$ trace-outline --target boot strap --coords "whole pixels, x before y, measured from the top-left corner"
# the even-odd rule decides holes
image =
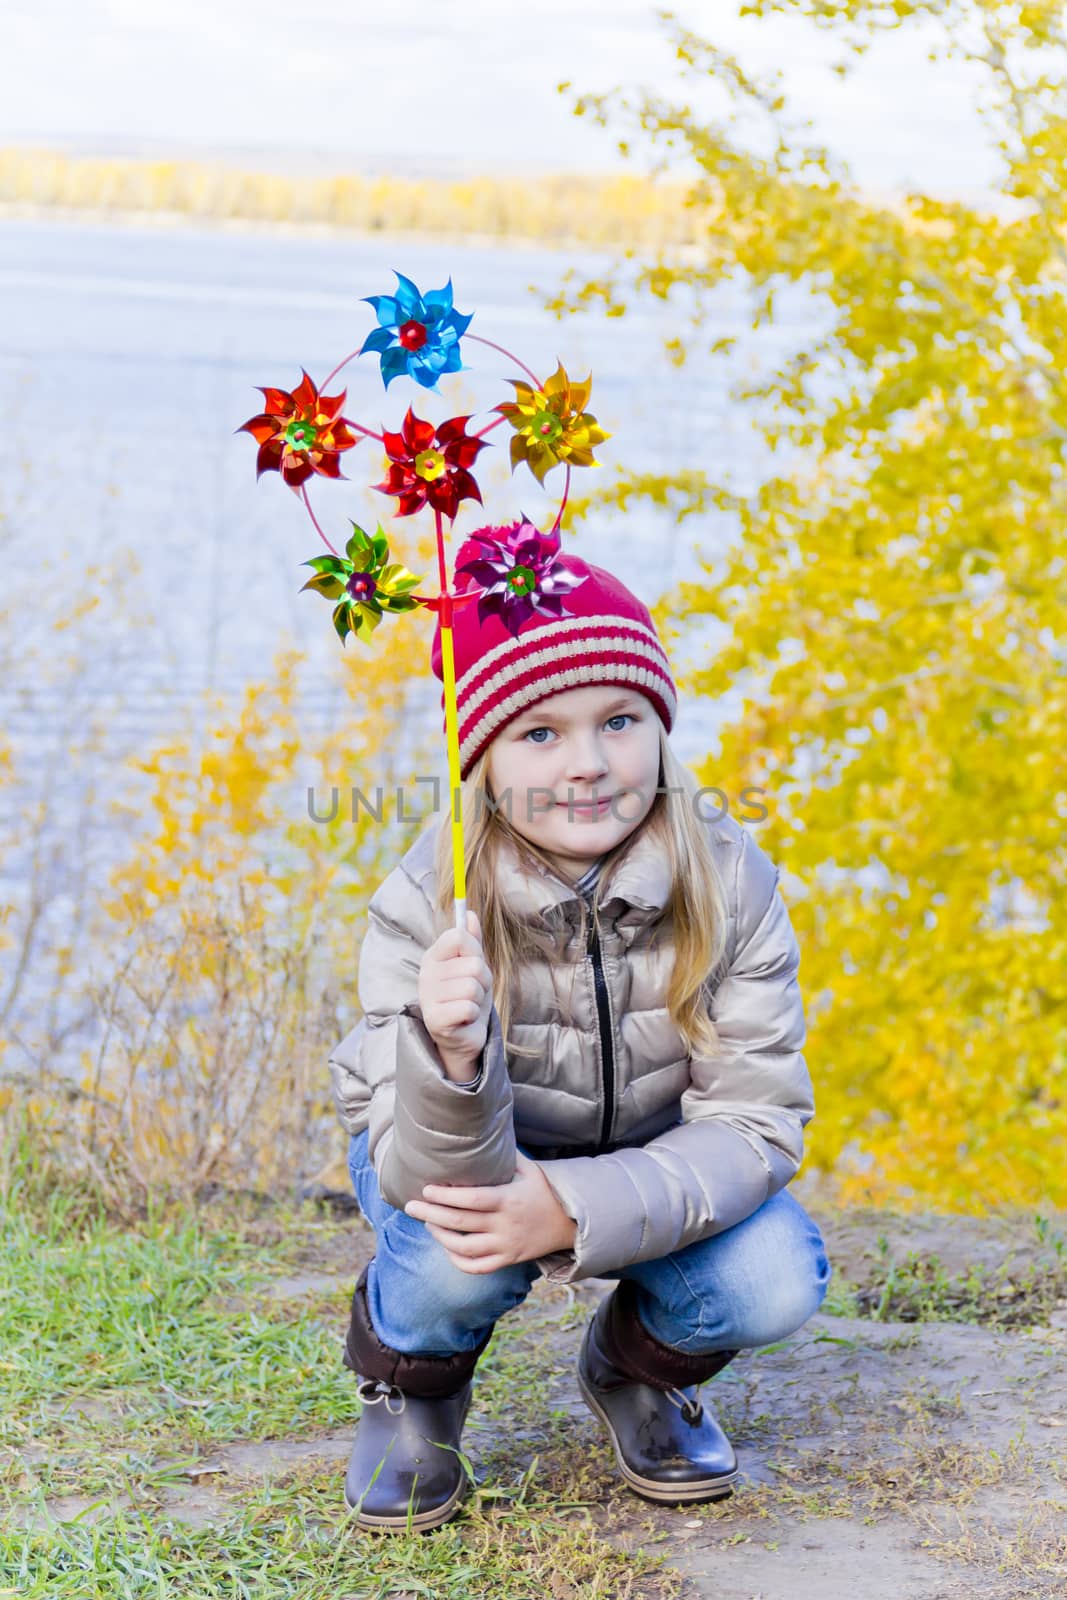
[[[361,1378],[357,1386],[357,1395],[363,1405],[372,1405],[384,1401],[386,1409],[391,1415],[399,1415],[405,1408],[406,1398],[402,1390],[394,1384],[387,1384],[376,1378]],[[394,1400],[398,1400],[400,1404],[394,1405],[390,1403]]]
[[[342,1359],[344,1365],[364,1379],[376,1379],[386,1385],[423,1398],[442,1398],[456,1394],[472,1377],[478,1360],[492,1336],[492,1327],[475,1349],[441,1357],[399,1352],[386,1345],[379,1337],[371,1319],[367,1297],[368,1262],[360,1275],[353,1293],[350,1322]]]
[[[674,1388],[665,1391],[667,1400],[678,1408],[684,1420],[694,1425],[698,1423],[703,1415],[703,1406],[698,1396],[690,1397],[683,1389]]]
[[[687,1352],[665,1344],[654,1336],[642,1323],[637,1313],[637,1285],[633,1279],[621,1279],[609,1296],[604,1319],[602,1341],[604,1352],[611,1364],[633,1381],[643,1382],[666,1393],[704,1382],[728,1364],[740,1351],[734,1350]]]

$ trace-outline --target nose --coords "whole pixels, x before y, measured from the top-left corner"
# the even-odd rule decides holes
[[[574,784],[589,785],[606,776],[610,769],[604,756],[596,733],[574,735],[567,765],[569,781]]]

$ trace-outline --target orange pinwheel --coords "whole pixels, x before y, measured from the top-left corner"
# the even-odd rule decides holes
[[[257,478],[266,471],[277,470],[288,485],[296,491],[314,474],[333,479],[341,478],[339,454],[351,448],[359,441],[341,414],[348,390],[333,396],[321,395],[305,370],[301,382],[293,392],[261,386],[266,402],[264,412],[252,418],[236,431],[249,431],[260,445],[257,461]]]

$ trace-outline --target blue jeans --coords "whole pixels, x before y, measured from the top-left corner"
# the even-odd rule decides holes
[[[781,1190],[740,1223],[659,1259],[639,1262],[599,1275],[611,1279],[631,1278],[638,1284],[638,1311],[644,1326],[663,1343],[690,1352],[751,1348],[773,1343],[796,1331],[817,1311],[827,1292],[832,1272],[819,1228],[787,1190]],[[367,1151],[368,1131],[350,1139],[348,1164],[355,1194],[376,1235],[376,1255],[369,1267],[366,1286],[371,1319],[380,1339],[394,1350],[410,1354],[446,1355],[474,1349],[503,1314],[522,1303],[541,1270],[532,1260],[485,1273],[468,1273],[455,1266],[424,1222],[384,1202]]]

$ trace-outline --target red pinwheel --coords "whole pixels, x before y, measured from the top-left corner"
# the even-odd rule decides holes
[[[301,382],[293,392],[260,386],[267,402],[265,411],[249,420],[238,431],[249,431],[260,445],[257,461],[257,478],[269,470],[278,470],[286,483],[296,491],[315,473],[333,479],[341,478],[339,454],[357,444],[357,438],[340,414],[346,398],[347,390],[333,396],[321,395],[305,370]]]
[[[464,427],[470,416],[451,418],[435,429],[433,424],[416,417],[409,406],[400,433],[383,430],[383,440],[390,462],[386,480],[371,487],[398,498],[397,516],[413,514],[428,504],[451,520],[455,518],[459,503],[467,498],[481,502],[480,490],[469,469],[487,442],[467,434]]]

